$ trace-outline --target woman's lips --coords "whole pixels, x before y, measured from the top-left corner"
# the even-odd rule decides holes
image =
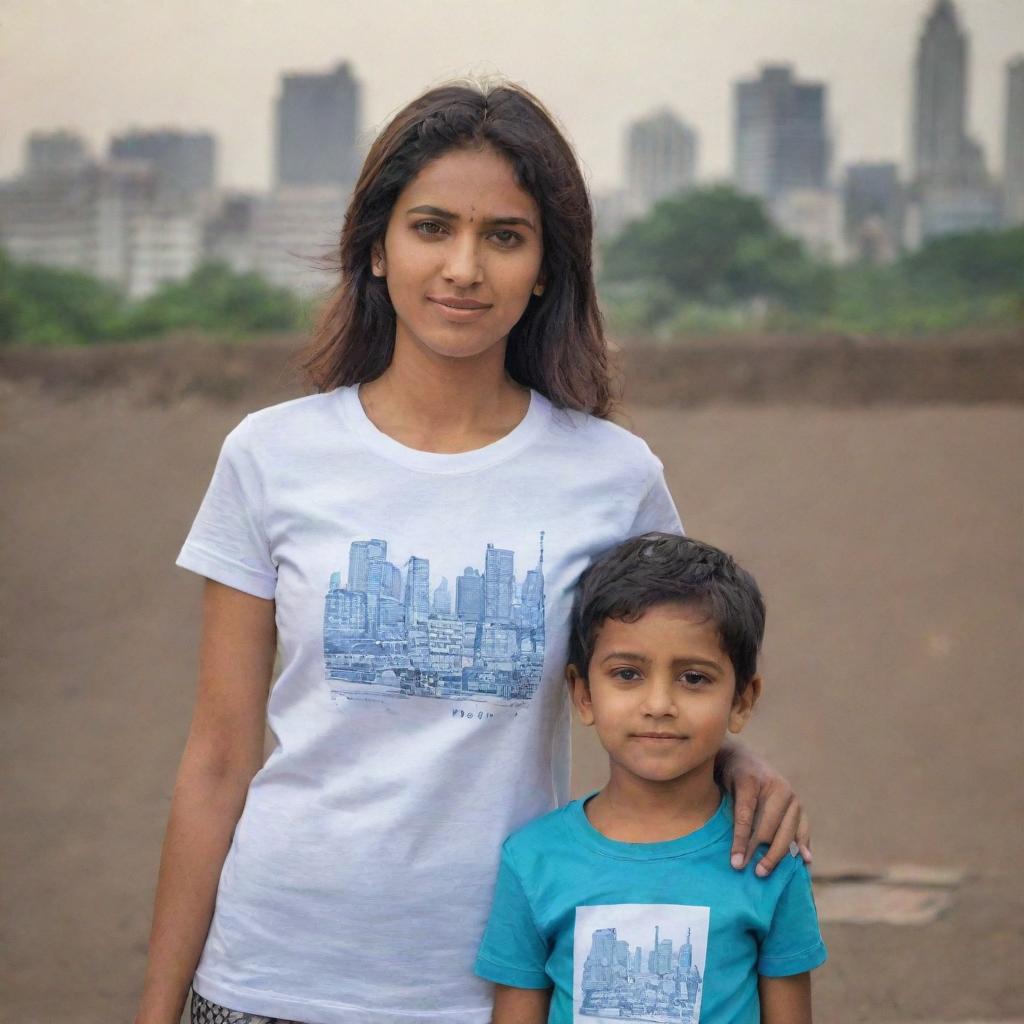
[[[472,322],[478,320],[490,310],[491,306],[474,302],[470,300],[462,300],[443,298],[428,297],[428,301],[434,305],[442,317],[449,322],[460,323]]]

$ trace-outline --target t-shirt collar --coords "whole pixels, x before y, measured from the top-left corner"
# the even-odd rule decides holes
[[[483,447],[460,453],[439,453],[423,451],[405,446],[377,428],[368,417],[358,396],[359,384],[336,389],[346,422],[367,447],[388,460],[418,471],[445,474],[453,474],[482,469],[506,460],[519,453],[535,441],[543,432],[549,421],[551,406],[549,401],[539,393],[531,389],[529,407],[524,417],[508,434]]]
[[[566,822],[575,839],[606,856],[619,859],[642,860],[656,860],[686,856],[716,843],[731,833],[733,821],[731,796],[723,792],[718,809],[704,825],[690,834],[673,840],[649,843],[628,843],[610,839],[597,830],[590,822],[585,813],[584,805],[597,791],[572,802],[565,808]]]

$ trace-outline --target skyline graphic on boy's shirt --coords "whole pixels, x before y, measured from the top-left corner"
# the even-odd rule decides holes
[[[540,532],[537,566],[528,570],[521,583],[516,579],[514,550],[487,543],[481,569],[470,564],[455,579],[454,591],[444,575],[432,589],[429,559],[412,553],[401,562],[389,560],[388,540],[376,538],[357,540],[350,543],[347,571],[333,571],[325,598],[323,636],[325,676],[336,696],[420,697],[507,705],[531,699],[540,684],[544,658],[545,602],[543,568],[544,532]]]
[[[702,906],[626,904],[576,907],[574,941],[574,975],[573,996],[574,1024],[593,1018],[612,1018],[668,1024],[699,1024],[711,909]]]

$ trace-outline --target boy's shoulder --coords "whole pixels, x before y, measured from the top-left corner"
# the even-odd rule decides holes
[[[566,836],[566,826],[568,817],[577,801],[573,801],[528,822],[512,833],[505,841],[504,849],[514,856],[548,848],[553,844],[564,844]]]

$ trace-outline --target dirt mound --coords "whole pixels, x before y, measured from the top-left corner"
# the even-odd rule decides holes
[[[883,404],[977,403],[981,402],[1024,403],[1024,329],[1016,333],[961,335],[912,340],[860,339],[847,336],[731,338],[690,339],[670,346],[652,344],[649,339],[627,339],[617,347],[630,405],[667,405],[690,408],[718,402],[857,406]],[[165,405],[195,394],[220,402],[247,400],[263,404],[300,394],[305,389],[300,358],[307,339],[295,334],[224,342],[182,335],[153,341],[59,349],[0,349],[0,381],[62,395],[117,389],[130,392],[141,404]]]

